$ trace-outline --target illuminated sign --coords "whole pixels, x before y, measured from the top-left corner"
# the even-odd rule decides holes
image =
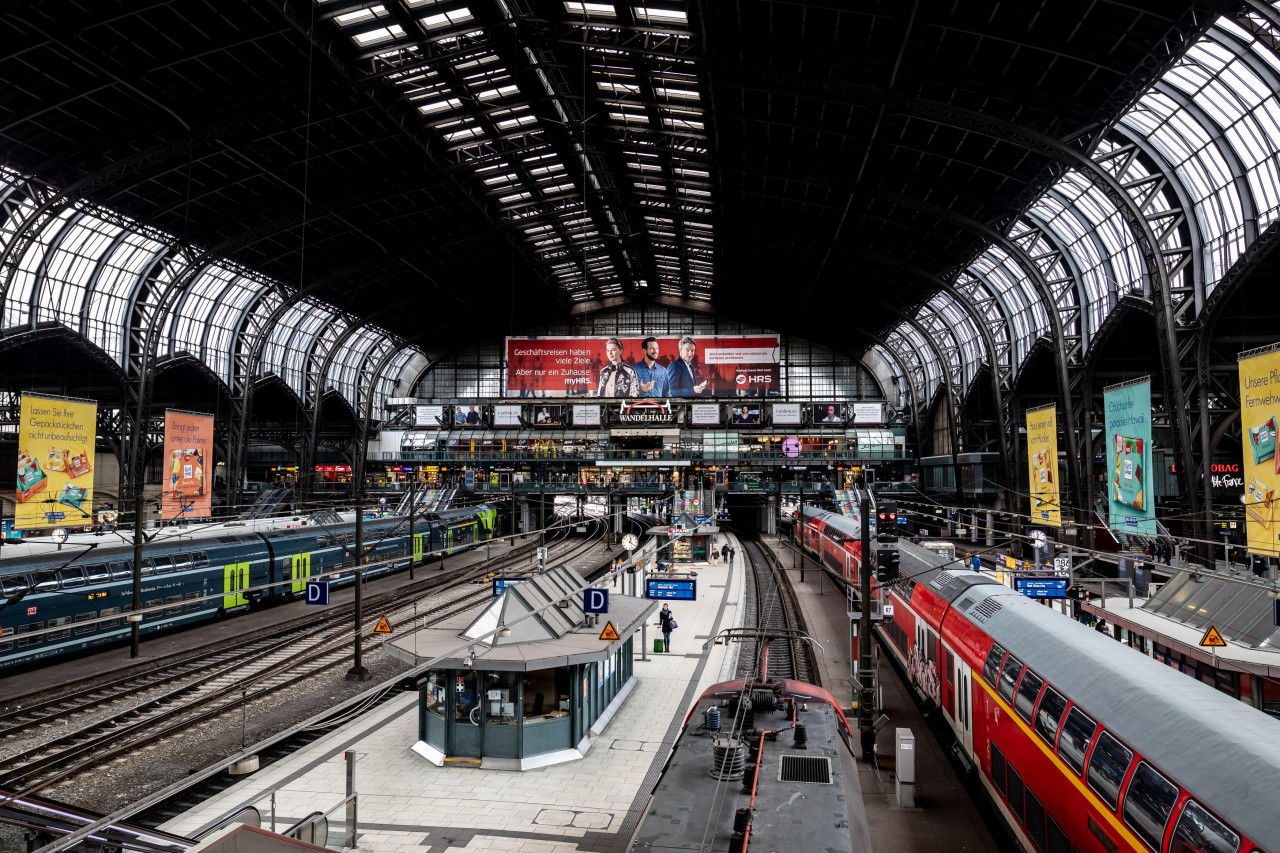
[[[692,579],[668,579],[656,580],[651,578],[646,580],[645,596],[649,599],[676,600],[693,601],[697,600],[697,581]]]

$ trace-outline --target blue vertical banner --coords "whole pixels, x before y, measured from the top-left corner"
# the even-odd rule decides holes
[[[1151,404],[1150,377],[1104,388],[1105,436],[1107,451],[1107,487],[1110,528],[1117,532],[1156,535],[1151,457]]]

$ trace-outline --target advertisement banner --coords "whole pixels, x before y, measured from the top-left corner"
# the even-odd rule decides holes
[[[818,425],[828,425],[843,426],[846,420],[843,404],[836,402],[816,403],[813,408],[813,424]]]
[[[517,405],[498,405],[493,407],[493,425],[496,427],[517,427],[521,426],[521,407]]]
[[[691,417],[690,422],[694,425],[719,425],[721,422],[721,410],[718,404],[697,403],[691,406]]]
[[[1153,535],[1157,534],[1152,490],[1150,396],[1150,378],[1145,378],[1104,388],[1105,438],[1107,450],[1107,485],[1110,528],[1120,532]]]
[[[88,525],[93,524],[92,505],[97,402],[25,394],[21,396],[18,446],[16,507],[14,528],[19,530]]]
[[[444,417],[444,406],[440,405],[418,405],[414,407],[415,409],[415,427],[439,427],[443,425]]]
[[[575,405],[573,408],[573,422],[575,426],[599,426],[601,423],[601,407],[597,405]]]
[[[211,517],[211,470],[209,462],[213,445],[214,427],[214,416],[167,409],[165,416],[164,436],[165,486],[162,496],[161,512],[164,520]]]
[[[1053,527],[1061,527],[1059,487],[1057,482],[1058,466],[1056,411],[1055,404],[1026,410],[1026,428],[1029,471],[1029,491],[1032,522]]]
[[[576,396],[626,398],[645,397],[663,398],[696,397],[772,396],[780,395],[778,335],[726,336],[665,335],[612,338],[588,337],[538,338],[509,336],[506,340],[506,396],[535,397],[567,397]]]
[[[1280,456],[1276,452],[1277,426],[1280,419],[1280,343],[1267,348],[1241,353],[1238,364],[1240,393],[1243,454],[1242,476],[1244,488],[1245,525],[1249,552],[1274,557],[1280,552],[1280,520],[1277,516],[1275,503],[1277,485],[1280,481]]]
[[[873,403],[852,403],[853,415],[853,422],[857,425],[879,425],[885,423],[884,412],[884,404],[879,402]]]
[[[772,423],[779,425],[797,425],[801,423],[801,408],[799,403],[776,403],[772,405]]]

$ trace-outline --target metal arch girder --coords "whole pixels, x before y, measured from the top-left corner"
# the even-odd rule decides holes
[[[958,213],[894,194],[877,191],[876,195],[906,206],[921,210],[976,234],[1001,247],[1022,268],[1039,293],[1053,328],[1055,351],[1055,362],[1059,376],[1059,401],[1063,408],[1063,420],[1070,428],[1065,431],[1069,459],[1079,459],[1078,426],[1072,398],[1072,371],[1081,367],[1078,360],[1073,364],[1067,348],[1067,336],[1064,331],[1064,314],[1069,318],[1074,314],[1075,328],[1081,328],[1079,303],[1072,305],[1065,311],[1058,303],[1055,295],[1038,264],[1014,238],[1009,237],[983,223]],[[1078,507],[1087,507],[1087,495],[1075,466],[1067,466]],[[1009,419],[1008,430],[1015,428],[1011,412],[1002,411],[1002,416]],[[1077,295],[1081,286],[1077,281]],[[1079,349],[1078,338],[1074,348]]]
[[[303,413],[308,429],[307,440],[301,447],[302,462],[299,473],[306,474],[311,471],[316,452],[322,411],[326,394],[324,390],[333,360],[345,342],[366,326],[373,326],[367,321],[351,322],[345,331],[336,338],[326,353],[317,371],[308,370],[308,384],[309,406],[304,407]],[[304,497],[310,497],[314,486],[314,477],[299,478]]]
[[[896,356],[909,383],[912,394],[912,404],[913,420],[918,426],[924,423],[926,401],[924,392],[927,387],[927,375],[923,364],[915,350],[904,341],[905,349],[895,346],[887,336],[882,338],[878,336],[875,340]],[[914,360],[908,356],[915,356]],[[901,335],[896,336],[901,340]]]
[[[938,343],[916,318],[909,315],[900,308],[889,303],[881,302],[881,306],[912,327],[924,340],[931,349],[940,366],[944,368],[942,372],[945,380],[945,398],[947,402],[948,428],[953,466],[957,466],[957,455],[960,451],[958,445],[958,427],[956,409],[955,389],[950,371],[945,369],[947,363],[942,356],[942,351]],[[922,409],[932,403],[930,402],[922,402]]]
[[[921,421],[917,410],[921,396],[919,387],[912,375],[912,371],[908,369],[907,362],[902,353],[885,338],[878,334],[857,325],[850,326],[855,332],[883,348],[896,362],[904,381],[908,384],[912,402],[912,415],[918,430]]]

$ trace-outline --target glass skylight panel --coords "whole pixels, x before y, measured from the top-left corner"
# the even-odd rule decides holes
[[[381,27],[352,34],[352,39],[358,47],[368,47],[400,38],[404,35],[403,29],[397,23],[387,27]]]
[[[131,231],[118,240],[100,263],[94,291],[89,294],[86,309],[89,320],[88,333],[89,339],[112,357],[119,364],[123,359],[123,335],[127,334],[125,318],[129,306],[140,285],[140,277],[151,265],[165,246],[161,241],[151,236],[151,232]]]
[[[67,228],[58,244],[50,254],[38,293],[37,321],[57,321],[74,330],[79,330],[81,314],[87,292],[87,286],[104,255],[123,228],[86,213],[73,221]]]
[[[463,105],[460,99],[451,97],[440,99],[421,102],[417,104],[417,108],[420,113],[424,115],[434,115],[458,109]]]
[[[467,7],[428,14],[419,19],[420,23],[429,30],[439,29],[463,24],[475,20]]]
[[[375,5],[336,16],[334,20],[343,27],[358,25],[374,19],[387,16],[387,11],[384,5]]]
[[[633,6],[632,11],[637,21],[653,25],[686,26],[688,22],[686,13],[678,9],[669,9],[657,7],[649,7]]]
[[[29,308],[39,283],[38,274],[46,257],[68,224],[78,213],[73,207],[66,207],[43,223],[34,239],[29,242],[12,275],[9,290],[5,298],[4,327],[28,325],[35,319],[30,314]]]
[[[612,18],[616,17],[616,10],[613,4],[593,2],[564,2],[565,10],[572,15],[581,16],[585,15],[591,17],[607,17]]]

